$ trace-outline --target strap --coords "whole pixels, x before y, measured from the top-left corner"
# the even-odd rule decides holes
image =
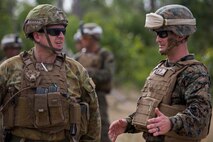
[[[32,59],[30,57],[29,53],[25,51],[21,53],[20,56],[26,66],[27,66],[33,63]]]

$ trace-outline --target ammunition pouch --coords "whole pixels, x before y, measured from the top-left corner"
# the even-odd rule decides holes
[[[67,110],[69,110],[69,106],[66,100],[60,93],[61,92],[49,92],[51,93],[43,94],[35,94],[35,104],[34,108],[35,114],[35,120],[34,124],[36,128],[42,128],[43,132],[45,129],[43,128],[54,127],[61,127],[61,130],[63,130],[69,120],[69,114]],[[58,129],[57,131],[59,131]],[[49,130],[48,131],[49,133]]]
[[[133,118],[132,122],[133,124],[136,128],[136,129],[141,130],[145,130],[145,131],[147,130],[146,125],[147,127],[147,120],[151,118],[154,118],[155,116],[155,110],[154,110],[159,104],[160,103],[159,100],[152,98],[148,97],[142,98],[144,97],[140,97],[138,101],[136,112]]]

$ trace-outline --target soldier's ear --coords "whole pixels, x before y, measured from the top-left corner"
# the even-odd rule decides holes
[[[180,41],[181,41],[185,40],[187,36],[177,36],[177,40]]]
[[[40,33],[36,32],[33,32],[32,37],[33,35],[34,40],[37,42],[39,42],[41,37]]]

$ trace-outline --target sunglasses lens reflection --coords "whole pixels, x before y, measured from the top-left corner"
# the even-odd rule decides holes
[[[164,38],[168,37],[168,31],[160,31],[156,32],[157,36],[161,37],[159,38]]]

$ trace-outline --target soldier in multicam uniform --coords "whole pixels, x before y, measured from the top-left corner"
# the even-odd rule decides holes
[[[95,23],[86,23],[82,25],[81,25],[79,30],[76,32],[81,34],[81,43],[83,47],[80,52],[79,54],[78,52],[76,57],[75,55],[75,59],[83,65],[87,70],[90,76],[93,80],[96,86],[96,90],[99,102],[101,117],[102,130],[101,131],[101,142],[110,142],[108,135],[109,124],[109,119],[107,110],[108,106],[106,98],[106,94],[110,93],[113,74],[114,72],[114,59],[113,55],[110,51],[106,49],[101,47],[100,42],[102,34],[102,28],[98,25]]]
[[[124,119],[114,121],[110,126],[109,135],[112,141],[115,142],[117,136],[123,133],[130,133],[143,132],[144,139],[148,142],[199,142],[208,135],[212,110],[211,101],[211,96],[209,92],[210,84],[209,75],[205,66],[194,58],[194,56],[188,52],[187,43],[188,37],[196,31],[196,22],[190,10],[184,6],[180,5],[167,5],[159,9],[154,13],[147,14],[145,26],[146,27],[156,32],[157,36],[156,41],[159,46],[159,51],[162,55],[166,55],[167,59],[160,62],[153,70],[149,76],[142,90],[142,94],[138,101],[136,112]]]
[[[47,4],[38,5],[29,12],[24,23],[23,29],[26,36],[34,41],[34,47],[30,51],[22,53],[7,60],[0,65],[0,99],[1,111],[3,115],[4,139],[5,142],[68,142],[100,142],[100,137],[101,123],[97,96],[95,90],[95,86],[91,78],[89,78],[87,71],[77,62],[61,53],[63,46],[65,37],[66,27],[68,23],[64,12],[54,6]]]
[[[5,57],[0,61],[2,62],[7,59],[9,59],[9,58],[19,54],[21,51],[22,46],[22,42],[21,38],[16,34],[13,33],[9,34],[8,34],[3,37],[1,41],[1,48],[3,51]]]

